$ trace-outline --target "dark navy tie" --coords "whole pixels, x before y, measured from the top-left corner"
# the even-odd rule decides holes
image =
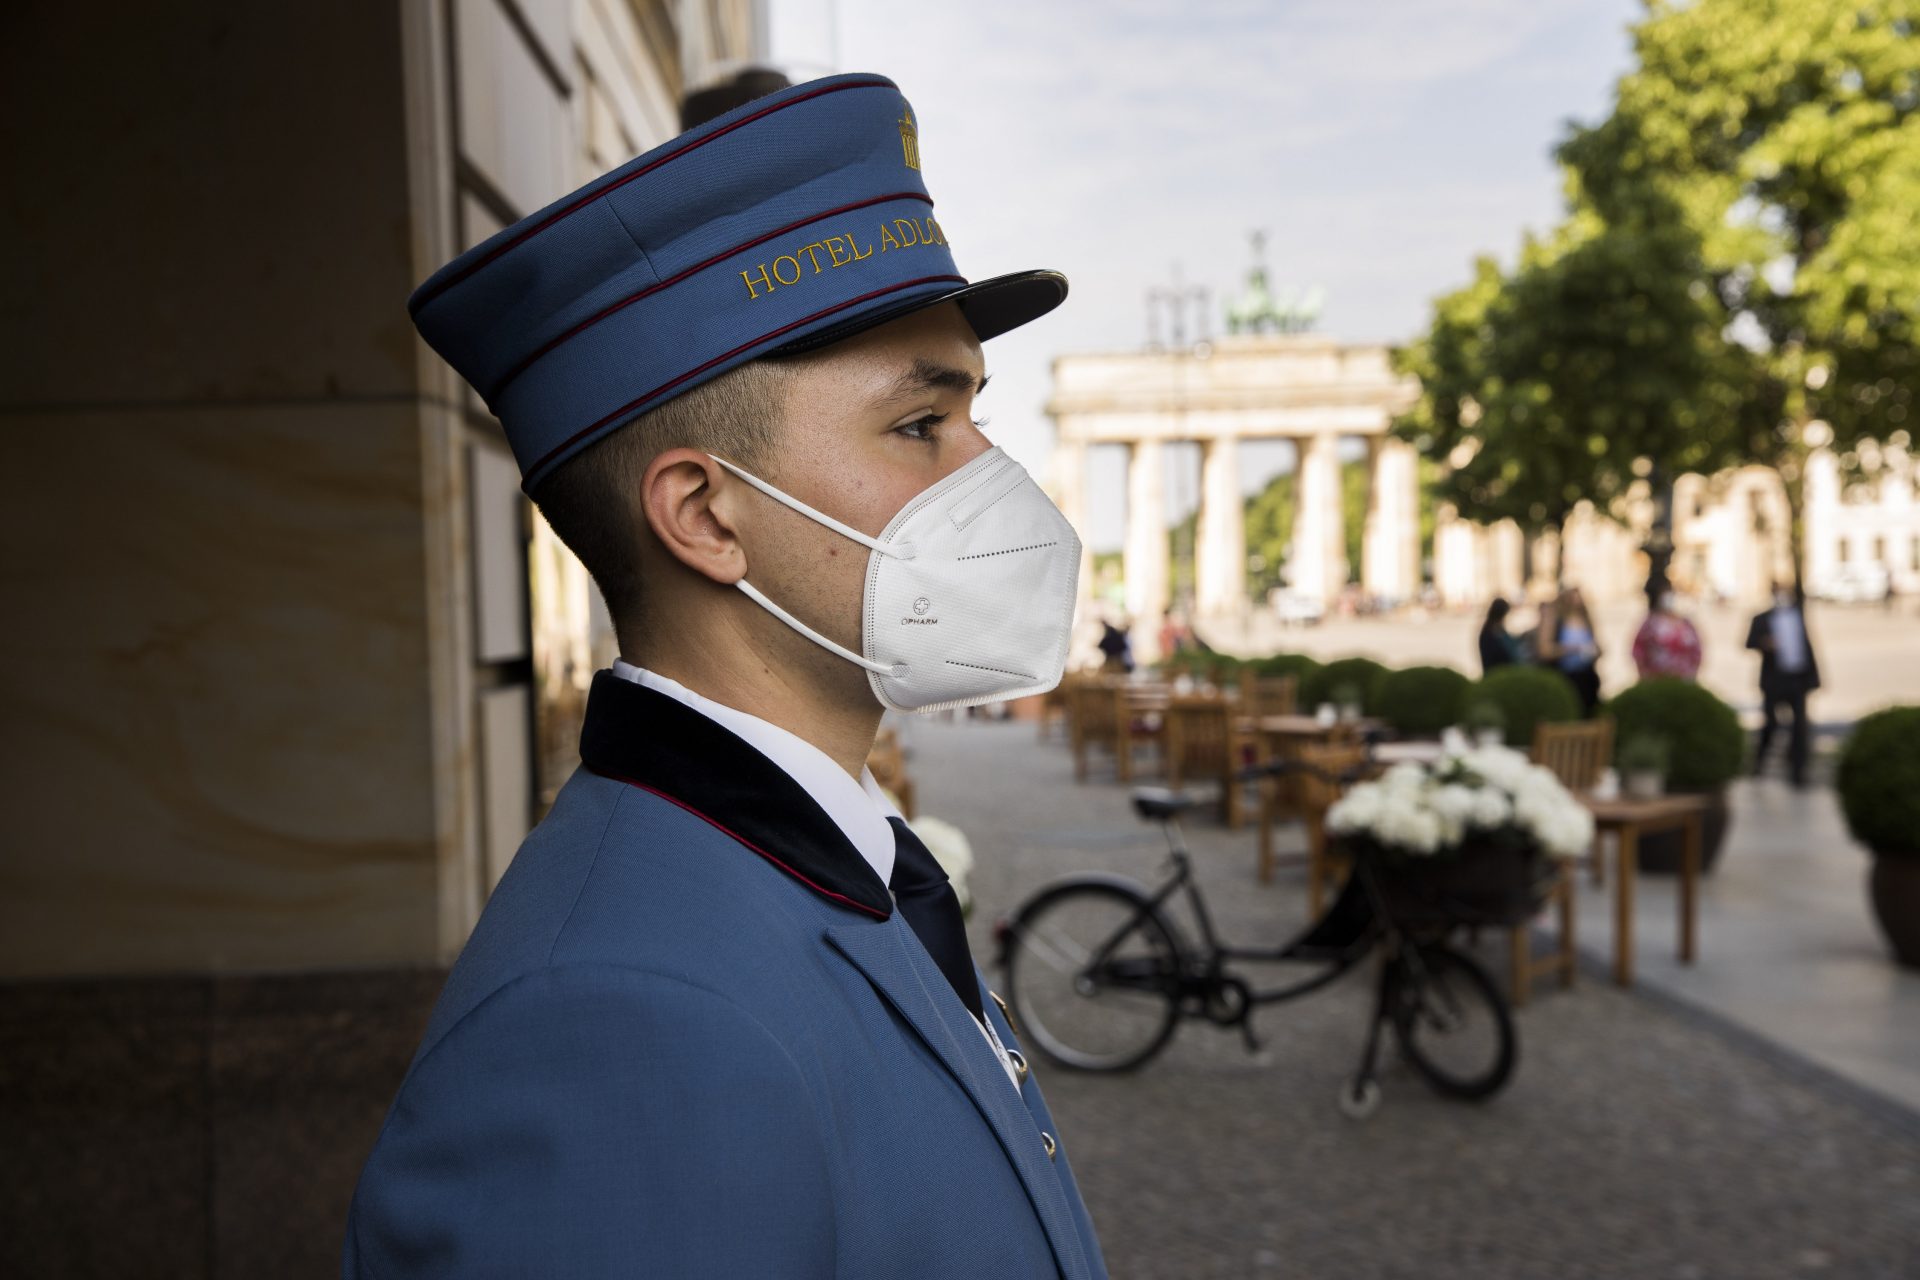
[[[895,861],[889,883],[898,909],[974,1018],[984,1021],[983,1007],[966,937],[961,905],[948,877],[931,852],[901,819],[889,818],[896,837]]]

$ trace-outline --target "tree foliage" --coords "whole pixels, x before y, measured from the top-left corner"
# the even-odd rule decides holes
[[[1455,465],[1436,493],[1479,521],[1512,517],[1532,532],[1560,522],[1582,497],[1605,511],[1650,461],[1675,474],[1753,460],[1780,468],[1796,508],[1809,420],[1824,419],[1844,460],[1863,440],[1888,440],[1910,428],[1920,351],[1920,0],[1651,0],[1634,33],[1634,67],[1617,83],[1613,113],[1596,125],[1573,128],[1557,153],[1567,173],[1567,220],[1549,235],[1527,243],[1510,275],[1483,257],[1466,287],[1437,300],[1429,333],[1396,356],[1402,369],[1421,378],[1422,396],[1395,431]]]
[[[1738,407],[1748,456],[1793,471],[1807,420],[1825,420],[1840,451],[1911,428],[1920,290],[1920,0],[1654,0],[1634,33],[1635,69],[1619,81],[1613,115],[1591,128],[1575,129],[1560,150],[1587,200],[1608,223],[1677,225],[1697,238],[1703,254],[1699,277],[1733,322],[1727,392]]]

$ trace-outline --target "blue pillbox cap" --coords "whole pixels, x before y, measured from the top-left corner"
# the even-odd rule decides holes
[[[603,436],[675,396],[759,356],[823,346],[908,312],[955,300],[982,341],[1046,313],[1066,297],[1066,279],[1053,271],[1027,271],[971,283],[958,272],[920,171],[918,127],[909,105],[891,80],[852,73],[803,83],[750,102],[643,154],[486,240],[439,269],[412,294],[408,307],[423,338],[477,390],[502,423],[529,492],[554,468]]]

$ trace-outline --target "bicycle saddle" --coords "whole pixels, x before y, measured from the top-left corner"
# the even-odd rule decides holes
[[[1159,787],[1136,787],[1130,794],[1135,811],[1143,819],[1164,821],[1176,817],[1183,812],[1201,803],[1202,799],[1180,791]]]

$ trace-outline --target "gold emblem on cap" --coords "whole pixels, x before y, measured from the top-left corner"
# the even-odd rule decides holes
[[[905,166],[917,172],[920,168],[920,159],[916,125],[909,109],[905,110],[898,124],[902,143]]]

